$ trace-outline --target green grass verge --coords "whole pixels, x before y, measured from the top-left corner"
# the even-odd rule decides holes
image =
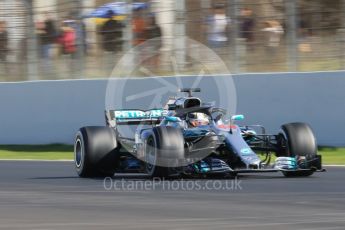
[[[345,148],[324,147],[320,147],[318,153],[322,155],[322,161],[323,165],[345,165]],[[272,155],[271,162],[275,162],[274,161],[276,158],[277,157],[273,156]],[[260,155],[261,159],[264,159],[265,157],[264,155]]]
[[[337,148],[325,147],[321,147],[320,149],[319,147],[319,152],[322,156],[323,164],[328,164],[341,165],[345,165],[345,148]]]
[[[0,159],[26,159],[49,160],[61,160],[65,159],[69,160],[73,160],[73,146],[67,145],[53,144],[55,145],[38,145],[0,145]],[[322,156],[323,160],[323,164],[328,164],[345,165],[345,148],[320,147],[319,152]]]
[[[54,144],[52,145],[0,145],[0,159],[25,159],[46,160],[73,160],[73,146],[67,145]]]

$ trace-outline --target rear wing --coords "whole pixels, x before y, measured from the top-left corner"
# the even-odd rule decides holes
[[[163,109],[153,109],[149,110],[106,110],[105,112],[106,124],[109,126],[114,127],[117,125],[154,125],[159,124],[162,119],[163,115]]]

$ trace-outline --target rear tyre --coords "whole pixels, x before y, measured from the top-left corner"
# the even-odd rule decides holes
[[[77,173],[80,177],[95,177],[99,176],[104,177],[109,176],[113,176],[115,172],[117,160],[119,155],[118,152],[116,137],[114,129],[107,127],[97,127],[84,127],[80,129],[77,133],[75,138],[74,151],[75,166]]]
[[[145,169],[147,174],[152,177],[168,177],[169,175],[170,168],[178,166],[178,160],[183,159],[184,155],[184,139],[181,130],[177,128],[171,127],[161,126],[157,126],[152,129],[152,134],[148,137],[146,141],[145,156]]]
[[[307,161],[316,157],[317,153],[317,145],[315,137],[312,130],[308,124],[302,123],[290,123],[282,126],[282,131],[280,135],[282,144],[285,148],[281,148],[282,150],[279,155],[281,156],[296,157],[304,157]],[[289,177],[306,177],[311,175],[315,172],[312,170],[308,171],[283,171],[284,176]]]

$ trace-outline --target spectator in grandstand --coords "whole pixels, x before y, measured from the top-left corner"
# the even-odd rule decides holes
[[[43,47],[45,44],[46,34],[45,30],[45,26],[44,22],[40,21],[38,21],[35,26],[36,28],[36,32],[38,40],[40,46],[39,47],[39,53],[41,58],[44,58],[46,53],[45,52]]]
[[[6,22],[4,21],[0,21],[0,62],[5,63],[7,59],[8,47],[8,34],[6,26]]]
[[[162,37],[162,32],[160,26],[156,23],[156,19],[154,14],[150,14],[147,18],[147,26],[145,29],[145,39],[149,40],[151,39],[155,39],[148,43],[149,45],[148,50],[150,58],[149,59],[149,64],[154,67],[157,68],[159,64],[160,50],[162,46],[162,40],[161,35]]]
[[[101,27],[99,32],[102,37],[102,46],[105,51],[112,52],[120,51],[122,48],[122,29],[123,25],[119,22],[117,20],[113,19],[114,14],[113,11],[109,10],[107,14],[108,19]]]
[[[0,73],[2,72],[6,74],[8,73],[7,59],[8,49],[8,34],[5,21],[0,21],[0,66],[4,67],[2,69],[0,68]]]
[[[247,8],[245,8],[241,10],[241,22],[240,27],[241,37],[245,39],[246,43],[249,47],[250,48],[254,48],[253,45],[254,37],[255,21],[252,10]]]
[[[82,50],[81,54],[87,54],[87,48],[88,50],[87,43],[87,35],[86,26],[83,20],[79,19],[76,22],[76,27],[74,28],[76,31],[76,39],[79,44],[78,43],[79,48],[77,48]]]
[[[278,21],[275,20],[265,21],[265,28],[261,30],[265,33],[265,39],[266,43],[265,45],[266,49],[266,53],[267,57],[271,57],[271,58],[276,56],[277,49],[280,45],[280,42],[282,34],[284,34],[284,31],[281,25]]]
[[[86,37],[87,35],[86,30],[86,26],[84,22],[78,15],[79,15],[78,12],[72,11],[69,16],[70,19],[65,21],[69,21],[70,22],[69,25],[74,30],[75,34],[75,40],[76,52],[74,52],[79,54],[76,56],[80,55],[87,54],[87,46]]]
[[[156,24],[156,19],[154,14],[150,14],[147,18],[147,25],[145,29],[145,38],[146,40],[156,38],[160,38],[162,35],[161,29],[157,23]],[[158,45],[160,48],[161,44],[161,40],[159,40],[159,43]]]
[[[46,18],[41,26],[40,30],[41,46],[41,52],[42,50],[41,57],[45,59],[50,58],[50,51],[52,47],[52,46],[56,41],[57,35],[58,35],[55,23],[51,16],[47,11],[45,14],[45,18]]]
[[[133,44],[134,46],[139,45],[145,41],[146,39],[145,35],[146,23],[144,15],[144,10],[140,8],[141,9],[134,10],[133,15],[132,23],[133,37]]]
[[[76,32],[74,28],[72,26],[73,22],[69,20],[66,21],[64,21],[61,28],[61,33],[58,39],[59,44],[61,45],[61,49],[63,54],[71,54],[73,58],[73,55],[76,51]]]
[[[212,48],[222,47],[227,44],[228,40],[228,28],[230,24],[231,20],[226,16],[225,12],[225,8],[224,4],[218,3],[214,5],[213,10],[213,14],[209,16],[208,17],[206,21],[207,27],[207,37],[208,43]]]
[[[308,22],[308,21],[304,19],[303,15],[300,15],[299,18],[300,19],[298,25],[298,36],[299,42],[298,47],[300,52],[311,52],[312,50],[311,44],[309,42],[310,37],[311,39],[312,33],[311,27]]]

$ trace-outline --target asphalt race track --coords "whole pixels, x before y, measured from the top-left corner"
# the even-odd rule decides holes
[[[72,162],[26,162],[0,161],[0,229],[37,229],[41,230],[62,229],[81,229],[85,230],[94,229],[189,229],[255,229],[259,230],[294,229],[345,229],[345,168],[327,168],[328,172],[316,174],[309,178],[285,178],[280,174],[274,174],[248,175],[239,177],[237,182],[232,180],[217,180],[213,182],[209,180],[173,180],[161,182],[143,178],[132,178],[117,176],[104,182],[103,179],[81,179],[76,177]]]

